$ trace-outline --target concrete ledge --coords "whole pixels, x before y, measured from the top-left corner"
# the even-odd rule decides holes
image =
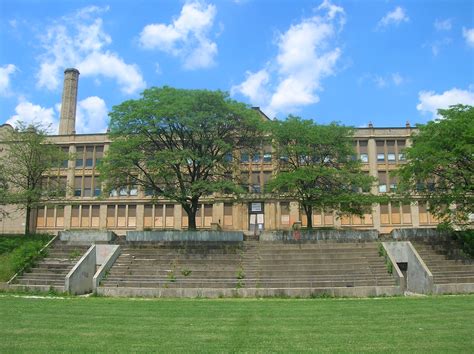
[[[377,241],[379,234],[377,230],[322,230],[314,229],[312,230],[299,230],[277,231],[262,231],[259,238],[262,241],[303,241],[307,240],[316,241],[353,242],[368,241]]]
[[[49,292],[53,290],[59,293],[63,293],[66,291],[65,290],[64,286],[41,285],[31,285],[11,284],[13,285],[9,285],[9,290],[14,291],[16,290],[21,291],[28,292],[32,291],[45,292],[45,293]]]
[[[474,283],[453,283],[451,284],[434,284],[433,287],[433,294],[457,294],[474,293]]]
[[[93,278],[93,290],[95,292],[101,281],[113,265],[121,253],[121,249],[119,245],[96,245],[96,264],[101,266],[96,272]]]
[[[96,267],[96,246],[92,245],[71,270],[66,276],[65,281],[65,290],[71,294],[84,294],[92,291],[93,287],[92,282]]]
[[[144,288],[112,287],[97,287],[97,293],[101,295],[116,297],[159,297],[190,298],[203,297],[208,298],[231,297],[302,297],[323,296],[346,297],[392,296],[398,295],[402,295],[403,291],[397,286],[367,286],[365,287],[335,288],[242,288],[238,289],[232,288],[225,288],[221,289],[211,288]]]
[[[243,241],[243,232],[231,231],[180,231],[171,230],[167,231],[127,231],[126,237],[126,241],[130,242],[143,241],[198,241],[203,242],[227,241],[239,242]]]
[[[116,236],[112,231],[98,230],[68,230],[66,231],[60,231],[59,236],[61,241],[65,241],[70,243],[83,244],[90,244],[99,242],[106,243],[110,242],[114,240]]]

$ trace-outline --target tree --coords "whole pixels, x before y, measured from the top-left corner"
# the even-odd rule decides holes
[[[361,162],[354,158],[355,154],[351,139],[351,129],[334,123],[327,125],[319,125],[311,120],[306,120],[290,115],[285,121],[278,121],[272,122],[272,134],[276,151],[279,157],[279,173],[268,183],[268,188],[272,191],[277,191],[297,200],[306,214],[308,228],[312,228],[312,214],[314,208],[334,210],[340,214],[356,214],[361,215],[368,210],[372,203],[377,201],[376,197],[368,193],[361,193],[361,191],[368,191],[374,179],[361,171]]]
[[[49,171],[60,166],[63,160],[68,159],[67,155],[58,146],[47,143],[47,130],[40,125],[27,125],[19,121],[17,128],[6,130],[2,143],[5,147],[5,152],[0,158],[0,165],[2,185],[0,196],[2,204],[15,204],[20,209],[25,209],[25,235],[30,232],[31,211],[40,204],[44,203],[63,194],[58,191],[63,188],[59,183],[55,184],[51,183],[47,189],[44,182]]]
[[[196,229],[196,214],[198,210],[200,198],[215,193],[232,193],[240,190],[232,175],[233,162],[232,157],[235,151],[244,148],[251,148],[261,142],[262,118],[256,111],[241,103],[231,100],[226,93],[219,91],[195,90],[186,90],[164,87],[146,89],[140,99],[127,101],[113,108],[111,113],[110,132],[112,143],[102,165],[101,174],[105,180],[108,190],[127,188],[127,186],[140,186],[147,194],[176,201],[182,206],[188,216],[190,230]]]
[[[446,109],[438,109],[439,118],[424,125],[418,125],[418,131],[412,137],[412,146],[405,149],[407,161],[397,172],[400,180],[399,191],[408,198],[428,203],[430,212],[449,225],[455,224],[461,226],[467,222],[470,214],[474,213],[474,112],[474,107],[462,105],[456,105]]]

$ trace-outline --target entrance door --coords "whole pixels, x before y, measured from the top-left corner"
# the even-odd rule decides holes
[[[257,233],[264,230],[264,211],[263,206],[265,205],[261,202],[251,202],[253,203],[249,203],[249,231],[250,231],[256,234]]]

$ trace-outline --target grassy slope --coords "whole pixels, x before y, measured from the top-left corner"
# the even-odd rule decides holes
[[[474,295],[417,298],[339,299],[288,300],[284,299],[155,300],[94,298],[27,299],[8,296],[0,298],[0,352],[35,351],[47,352],[56,351],[77,351],[100,352],[110,351],[133,352],[141,351],[180,352],[214,352],[218,351],[257,352],[347,351],[368,352],[392,351],[443,352],[471,352],[474,348]]]
[[[0,282],[6,282],[27,262],[29,258],[33,256],[53,237],[49,235],[31,235],[27,236],[21,235],[0,235]]]

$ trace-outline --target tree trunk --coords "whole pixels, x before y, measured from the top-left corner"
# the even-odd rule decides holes
[[[26,208],[25,225],[25,235],[28,235],[30,232],[30,224],[31,210],[31,206],[28,205]]]
[[[197,229],[196,224],[196,211],[191,211],[189,212],[188,213],[188,231],[193,231]]]
[[[312,217],[313,209],[311,205],[304,205],[304,209],[306,214],[307,222],[307,229],[311,229],[313,228],[312,221]]]

